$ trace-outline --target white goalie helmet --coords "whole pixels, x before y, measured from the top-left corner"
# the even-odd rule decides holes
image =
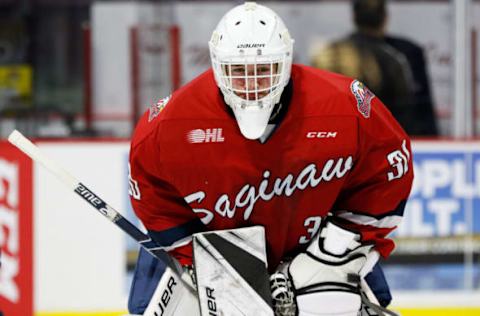
[[[242,134],[249,139],[256,139],[262,136],[266,128],[274,106],[279,102],[282,93],[290,78],[292,60],[293,42],[286,27],[280,17],[270,9],[254,2],[248,2],[236,7],[226,13],[217,26],[212,35],[209,45],[212,65],[216,82],[223,94],[225,101],[232,109]]]

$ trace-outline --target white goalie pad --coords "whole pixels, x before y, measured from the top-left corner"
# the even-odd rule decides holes
[[[184,315],[199,316],[200,312],[198,303],[198,299],[195,292],[190,289],[186,286],[185,282],[191,282],[190,274],[189,276],[187,271],[182,275],[182,279],[175,273],[171,269],[167,267],[155,291],[143,316],[163,316]]]
[[[264,228],[259,226],[229,230],[201,233],[193,235],[194,264],[201,314],[206,315],[265,315],[274,316],[267,268],[267,264]]]

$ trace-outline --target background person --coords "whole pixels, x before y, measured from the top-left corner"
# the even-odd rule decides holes
[[[313,66],[357,78],[365,84],[382,100],[409,135],[437,135],[437,130],[427,74],[422,49],[417,45],[408,40],[386,35],[387,13],[385,0],[352,0],[352,7],[353,18],[356,28],[355,32],[343,39],[333,42],[323,49],[313,55],[312,62]]]

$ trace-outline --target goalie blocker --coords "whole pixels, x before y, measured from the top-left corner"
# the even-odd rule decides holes
[[[378,299],[373,295],[369,296],[371,290],[364,280],[364,276],[369,273],[378,261],[379,255],[373,248],[373,244],[364,244],[360,242],[360,235],[337,225],[327,217],[323,222],[320,231],[310,243],[305,253],[298,254],[292,261],[288,267],[288,273],[293,289],[297,311],[299,316],[326,316],[335,315],[342,316],[373,315],[398,315],[378,305]]]

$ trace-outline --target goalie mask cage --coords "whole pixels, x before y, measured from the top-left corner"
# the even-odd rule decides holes
[[[180,32],[178,26],[174,25],[150,24],[139,24],[130,28],[129,40],[130,44],[131,86],[131,109],[132,131],[141,116],[147,108],[157,103],[158,100],[167,96],[180,87],[181,81],[180,70],[180,57],[179,53],[180,37]]]

